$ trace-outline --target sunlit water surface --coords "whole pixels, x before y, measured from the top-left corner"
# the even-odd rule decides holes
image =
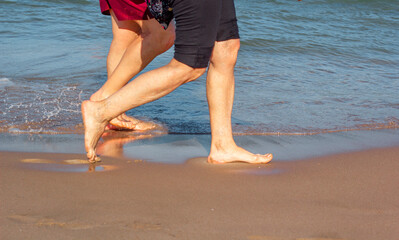
[[[241,36],[241,44],[236,71],[236,91],[233,115],[234,131],[239,134],[297,134],[358,129],[394,128],[399,126],[399,2],[395,0],[343,0],[289,1],[235,0]],[[81,0],[43,0],[39,1],[15,0],[0,0],[0,7],[2,12],[0,30],[0,131],[11,133],[82,133],[80,103],[98,89],[106,80],[106,56],[112,37],[109,17],[101,15],[97,1]],[[154,120],[166,126],[171,133],[187,133],[194,134],[210,132],[205,87],[205,76],[196,81],[188,83],[162,99],[131,110],[129,114]],[[173,48],[153,61],[146,71],[162,66],[173,58]]]

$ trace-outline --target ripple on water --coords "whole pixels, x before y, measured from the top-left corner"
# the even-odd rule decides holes
[[[398,61],[399,47],[397,37],[399,25],[397,0],[343,0],[291,1],[235,0],[241,39],[241,45],[235,73],[236,87],[233,115],[234,131],[239,134],[301,134],[369,128],[373,129],[397,127],[399,115],[398,98],[399,80]],[[106,59],[112,37],[110,17],[101,15],[97,1],[79,0],[60,1],[54,0],[37,1],[21,0],[2,1],[3,12],[7,12],[13,18],[3,18],[0,38],[0,51],[5,57],[0,59],[0,111],[0,132],[36,134],[71,133],[82,132],[80,102],[88,98],[107,80]],[[205,76],[196,81],[186,84],[164,98],[129,111],[130,115],[149,118],[165,124],[171,133],[210,133]],[[145,70],[155,69],[168,63],[173,56],[173,48],[154,60]],[[259,15],[259,6],[267,11]]]

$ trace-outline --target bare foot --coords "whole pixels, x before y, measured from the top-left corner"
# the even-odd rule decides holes
[[[106,129],[109,130],[135,130],[136,126],[139,121],[139,120],[136,119],[131,117],[132,118],[128,119],[127,118],[126,114],[122,114],[117,117],[111,120],[109,124],[107,125]]]
[[[105,128],[108,130],[128,130],[143,131],[155,129],[157,125],[153,123],[139,120],[133,117],[128,116],[125,114],[121,114],[121,115],[111,120],[107,127]],[[104,99],[105,99],[104,94],[102,88],[97,91],[90,97],[90,101],[100,101]]]
[[[83,120],[85,131],[85,147],[87,154],[88,161],[92,163],[100,161],[99,157],[96,155],[95,150],[98,142],[105,129],[106,124],[107,126],[107,121],[101,119],[100,110],[100,104],[92,101],[83,101],[81,108]]]
[[[109,126],[108,124],[107,129],[114,130],[127,130],[144,131],[151,130],[157,128],[157,126],[155,123],[143,121],[137,119],[133,117],[128,116],[125,114],[121,114],[121,115],[111,120]]]
[[[236,146],[228,150],[213,150],[208,157],[208,163],[217,164],[229,163],[234,162],[241,162],[253,164],[262,164],[270,162],[272,160],[273,156],[272,154],[263,154],[265,155],[251,153],[240,147]]]
[[[145,131],[154,129],[160,126],[154,123],[153,122],[140,120],[133,117],[129,116],[125,114],[122,114],[124,119],[129,121],[135,123],[135,126],[136,125],[134,130],[139,131]]]

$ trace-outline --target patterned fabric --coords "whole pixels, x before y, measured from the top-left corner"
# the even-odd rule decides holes
[[[173,18],[173,8],[171,7],[172,3],[172,0],[146,0],[148,7],[149,10],[156,20],[162,25],[164,29],[166,29]]]

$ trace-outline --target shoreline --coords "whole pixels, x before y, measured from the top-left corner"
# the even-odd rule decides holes
[[[314,135],[244,135],[234,136],[238,145],[254,153],[272,153],[275,161],[290,161],[330,155],[335,154],[358,151],[376,148],[399,146],[399,129],[383,129],[385,130],[361,131],[337,132]],[[98,146],[98,155],[120,158],[140,159],[144,161],[177,164],[185,163],[187,159],[207,156],[209,152],[211,139],[210,135],[180,134],[165,134],[154,132],[110,132],[103,137]],[[18,134],[0,133],[0,151],[63,153],[74,153],[81,154],[85,153],[83,141],[84,136],[80,134],[61,135],[29,134]]]
[[[93,239],[214,239],[285,240],[373,240],[378,239],[395,240],[399,233],[399,191],[397,187],[399,163],[399,146],[387,148],[379,148],[293,161],[277,161],[262,165],[239,164],[209,165],[203,157],[190,159],[183,164],[171,164],[142,161],[138,159],[104,157],[102,162],[94,169],[84,162],[84,154],[37,153],[19,152],[0,152],[0,199],[2,203],[0,218],[1,227],[0,234],[1,239],[75,239],[80,238]]]

